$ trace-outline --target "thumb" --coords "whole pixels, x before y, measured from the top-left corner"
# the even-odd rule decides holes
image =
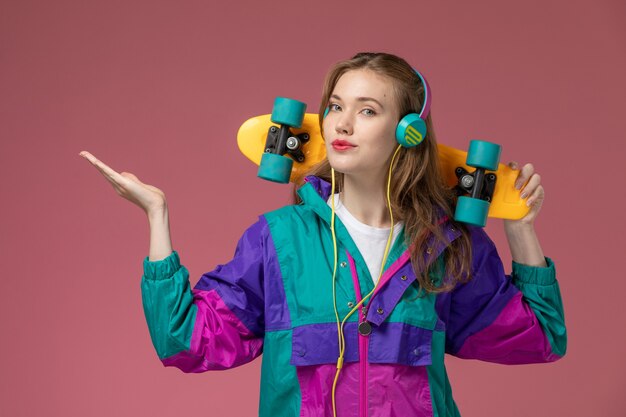
[[[138,183],[143,184],[134,174],[127,172],[123,172],[119,174],[126,178],[130,179]]]

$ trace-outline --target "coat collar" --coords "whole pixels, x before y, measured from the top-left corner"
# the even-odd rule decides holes
[[[324,221],[330,226],[331,221],[332,211],[327,202],[331,192],[331,183],[323,179],[316,176],[308,176],[304,178],[304,185],[300,187],[297,192],[304,204],[311,209]],[[364,262],[357,248],[345,227],[337,216],[335,218],[335,230],[337,238],[346,248],[354,258],[357,263]],[[441,208],[438,208],[438,223],[443,229],[444,234],[450,243],[462,233],[455,227]],[[404,229],[389,252],[386,268],[404,255],[409,249],[404,241]],[[437,247],[432,247],[429,254],[434,259],[441,254],[447,245],[444,242]]]
[[[332,187],[330,183],[316,176],[307,176],[304,180],[304,185],[297,190],[298,194],[302,200],[303,204],[315,212],[319,217],[323,221],[327,224],[330,230],[332,214],[332,209],[328,206],[327,201],[330,196]],[[359,265],[366,265],[365,261],[349,233],[347,229],[338,216],[335,216],[335,233],[337,240],[348,252]],[[388,259],[393,260],[397,259],[406,249],[404,242],[404,234],[402,231],[389,253]],[[369,276],[369,270],[365,267],[363,272]]]
[[[308,200],[312,197],[307,194],[303,196],[300,191],[308,185],[314,190],[316,194],[320,197],[326,202],[330,196],[331,191],[331,183],[328,182],[316,176],[311,175],[304,178],[304,184],[298,191],[301,197],[306,203],[310,203]],[[307,200],[304,199],[307,198]]]

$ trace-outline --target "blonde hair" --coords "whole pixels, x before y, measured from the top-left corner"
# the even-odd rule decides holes
[[[406,243],[411,249],[411,261],[420,286],[425,292],[439,292],[448,291],[460,282],[470,281],[471,255],[471,239],[469,231],[462,223],[454,226],[461,232],[461,236],[450,243],[444,235],[438,221],[442,215],[447,215],[453,223],[453,211],[456,204],[456,194],[444,181],[440,172],[437,143],[430,113],[426,118],[427,132],[426,137],[419,146],[411,148],[403,148],[399,151],[392,175],[390,193],[394,218],[403,221]],[[421,81],[411,66],[403,59],[387,53],[359,53],[348,60],[340,61],[332,67],[325,79],[319,113],[320,128],[331,95],[337,82],[342,75],[351,70],[366,69],[387,77],[392,82],[394,95],[400,110],[400,117],[413,112],[417,113],[421,110],[424,97],[424,89]],[[431,277],[437,267],[435,261],[426,266],[426,254],[431,252],[433,247],[449,243],[444,253],[445,279],[439,282]],[[305,175],[314,175],[330,182],[331,167],[326,157]],[[343,187],[343,175],[339,174],[337,180],[337,188],[340,192]],[[304,176],[295,185],[301,186]],[[296,202],[300,201],[296,193]]]

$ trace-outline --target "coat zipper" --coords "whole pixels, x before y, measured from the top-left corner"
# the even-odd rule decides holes
[[[359,332],[358,336],[359,346],[360,367],[359,390],[360,394],[359,407],[359,417],[368,417],[367,385],[368,367],[369,334],[365,335]],[[383,286],[406,262],[410,260],[410,249],[407,249],[396,261],[385,270],[380,278],[381,281],[370,298],[368,305]],[[357,304],[362,299],[355,261],[346,249],[347,257],[349,261],[351,273],[353,280]],[[359,319],[358,323],[360,324],[366,321],[367,313],[367,306],[361,305],[359,309]],[[449,219],[445,216],[439,220],[438,224],[441,224]]]
[[[361,363],[360,361],[360,408],[359,417],[367,417],[368,414],[367,409],[367,386],[368,364],[368,355],[369,335],[363,335],[359,333],[359,346]],[[359,313],[359,323],[364,322],[366,309],[361,305]]]
[[[359,402],[359,417],[367,417],[368,413],[367,406],[367,386],[368,364],[368,354],[369,336],[359,333],[358,336],[360,362],[359,393],[360,397]],[[362,299],[355,262],[351,255],[346,251],[347,256],[350,264],[350,268],[353,281],[356,299],[357,304]],[[358,309],[359,317],[358,323],[364,322],[367,314],[367,308],[362,305]]]

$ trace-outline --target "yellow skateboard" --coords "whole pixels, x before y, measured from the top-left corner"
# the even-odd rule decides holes
[[[238,131],[237,140],[240,151],[259,167],[258,177],[272,181],[282,183],[293,182],[300,178],[314,165],[324,158],[326,154],[317,114],[305,113],[306,105],[296,100],[279,97],[275,99],[273,113],[252,118],[244,122]],[[525,216],[529,210],[524,199],[520,199],[520,191],[515,189],[514,184],[519,172],[499,162],[501,149],[500,145],[472,139],[468,152],[456,149],[442,144],[438,144],[442,175],[449,186],[456,189],[459,197],[455,214],[455,220],[484,227],[487,217],[507,219],[519,219]]]

